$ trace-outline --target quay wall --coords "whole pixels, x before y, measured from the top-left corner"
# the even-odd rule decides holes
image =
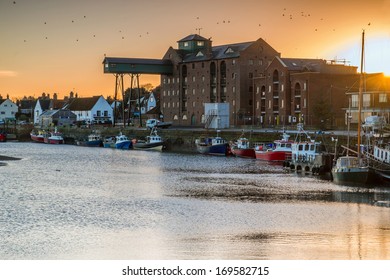
[[[158,133],[166,142],[167,150],[182,152],[193,152],[196,150],[195,143],[195,139],[202,137],[212,137],[217,135],[217,131],[200,128],[187,128],[174,127],[166,129],[159,129]],[[80,140],[87,139],[88,135],[94,132],[100,133],[103,137],[108,136],[113,136],[118,135],[120,131],[131,139],[144,139],[151,131],[145,128],[127,127],[110,127],[96,126],[91,128],[68,127],[64,128],[59,128],[59,131],[63,133],[66,144],[75,144],[75,140]],[[241,135],[249,139],[252,144],[257,143],[269,143],[281,138],[284,129],[249,129],[224,129],[219,131],[219,135],[225,139],[233,142],[238,139]],[[348,144],[346,133],[339,135],[329,131],[322,135],[317,135],[313,132],[309,132],[312,139],[320,140],[330,147],[331,151],[334,151],[335,142],[332,142],[332,137],[338,139],[337,146]],[[20,141],[31,141],[30,136],[30,132],[35,127],[24,127],[17,130],[17,139]],[[294,140],[297,132],[290,132],[290,139]],[[355,144],[356,137],[351,137],[350,147]]]

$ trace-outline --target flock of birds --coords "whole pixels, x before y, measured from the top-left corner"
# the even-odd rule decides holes
[[[286,19],[290,21],[296,20],[298,17],[303,18],[312,18],[312,22],[320,23],[324,21],[324,18],[319,18],[315,17],[308,13],[302,11],[299,13],[293,13],[289,12],[287,8],[283,8],[280,15],[283,19]],[[134,39],[134,37],[140,38],[149,36],[150,34],[149,32],[139,33],[136,36],[135,34],[129,35],[129,33],[124,31],[123,29],[118,30],[119,36],[117,36],[117,39],[126,40],[124,39],[130,38]],[[218,25],[227,25],[232,24],[232,20],[228,19],[217,20],[216,23]],[[80,20],[75,18],[69,20],[69,24],[79,24]],[[200,34],[203,27],[196,27],[196,33]],[[198,15],[196,18],[195,16],[197,26],[199,26],[200,20],[201,19]],[[317,27],[312,29],[314,30],[312,31],[317,32],[321,30]],[[49,36],[43,35],[44,40],[49,40]],[[91,33],[93,38],[96,38],[98,35],[94,33]],[[88,16],[84,15],[81,20],[86,20]],[[44,21],[43,24],[45,25],[49,25],[49,21]],[[258,29],[263,27],[261,23],[258,23]],[[75,37],[75,42],[79,42],[80,38]],[[13,5],[17,5],[17,1],[12,1]],[[336,31],[336,29],[332,27],[332,31]],[[26,43],[27,39],[22,40]],[[371,26],[371,23],[367,24]]]
[[[82,20],[86,20],[88,16],[84,15],[83,15],[81,20],[80,19],[74,18],[70,20],[69,21],[70,24],[76,24],[81,21]],[[127,39],[126,38],[125,33],[123,30],[118,30],[119,35],[120,34],[119,38],[123,40]],[[148,32],[144,32],[146,33],[140,33],[136,36],[139,38],[141,38],[149,35],[150,33]],[[51,24],[47,21],[43,21],[43,25],[48,25]],[[50,39],[49,38],[49,36],[45,35],[42,37],[46,40]],[[80,38],[75,37],[75,42],[79,42],[80,40]],[[99,35],[95,34],[90,35],[94,38],[99,37],[97,36]],[[23,39],[23,42],[26,43],[29,41],[27,39]],[[16,5],[17,3],[17,1],[12,1],[12,4]]]

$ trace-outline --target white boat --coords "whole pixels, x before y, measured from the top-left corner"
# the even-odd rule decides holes
[[[291,158],[286,160],[283,164],[283,166],[293,171],[311,173],[314,175],[322,175],[330,172],[333,164],[333,160],[334,156],[328,152],[324,144],[320,141],[312,140],[308,133],[304,131],[302,122],[297,125],[298,131],[295,141],[291,144]]]
[[[133,143],[133,148],[139,150],[155,150],[162,151],[164,145],[164,141],[162,139],[158,134],[156,128],[153,128],[150,135],[146,137],[146,141],[140,140],[134,140]]]
[[[334,183],[343,184],[349,184],[347,183],[356,184],[364,184],[368,182],[369,178],[370,169],[369,169],[368,165],[364,165],[361,163],[361,159],[355,156],[351,156],[347,155],[348,156],[343,156],[338,158],[335,165],[332,169],[332,175]]]

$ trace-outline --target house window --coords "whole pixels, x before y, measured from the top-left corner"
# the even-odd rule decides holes
[[[97,116],[100,117],[101,115],[101,111],[99,109],[97,112]]]
[[[369,107],[370,105],[370,96],[371,98],[370,94],[364,94],[363,97],[363,107]]]
[[[189,45],[189,43],[188,42],[184,42],[184,47],[188,47]]]
[[[249,65],[253,65],[254,63],[253,59],[249,59],[248,63]]]
[[[197,46],[204,46],[204,41],[197,41]]]
[[[387,94],[385,93],[380,93],[379,96],[379,102],[382,103],[386,103],[387,101]]]
[[[351,106],[354,108],[357,108],[358,106],[358,95],[352,95],[352,99],[351,102],[352,100],[351,104],[352,102]]]

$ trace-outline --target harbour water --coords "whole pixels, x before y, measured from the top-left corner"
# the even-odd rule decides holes
[[[81,147],[69,145],[54,145],[9,142],[0,144],[0,155],[23,158],[17,161],[4,161],[5,165],[0,166],[0,259],[6,260],[21,259],[77,259],[106,260],[129,259],[230,259],[313,260],[390,259],[390,188],[376,187],[366,188],[336,185],[327,180],[285,172],[282,167],[255,160],[162,152],[134,151]]]

